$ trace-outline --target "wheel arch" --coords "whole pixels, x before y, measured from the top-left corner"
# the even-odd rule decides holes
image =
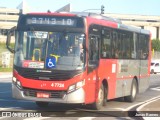
[[[105,97],[109,98],[108,97],[108,83],[107,79],[103,79],[102,82],[103,86],[105,89]]]

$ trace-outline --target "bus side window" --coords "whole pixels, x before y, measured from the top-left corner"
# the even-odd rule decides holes
[[[89,54],[88,58],[89,56],[88,60],[89,66],[95,67],[98,66],[99,58],[100,46],[99,46],[101,35],[101,26],[95,25],[91,25],[89,28],[89,36],[88,51],[88,56]]]
[[[137,49],[138,49],[137,45],[138,37],[137,33],[133,33],[133,37],[132,38],[134,39],[131,39],[131,59],[137,59]]]
[[[104,29],[103,34],[104,34],[102,40],[102,46],[101,49],[102,47],[101,54],[102,58],[111,58],[111,41],[110,30],[106,29]]]
[[[98,38],[97,36],[90,36],[89,41],[89,61],[92,65],[92,61],[94,64],[97,60],[98,62],[99,56],[99,51],[98,47],[99,49]]]
[[[149,37],[145,35],[140,35],[138,45],[139,43],[138,55],[139,53],[138,57],[139,55],[139,59],[148,59],[149,49],[148,50],[149,46],[148,48],[149,44]]]
[[[116,31],[113,31],[112,34],[112,53],[111,51],[112,55],[112,58],[116,59],[119,58],[119,54],[118,45],[118,35]]]

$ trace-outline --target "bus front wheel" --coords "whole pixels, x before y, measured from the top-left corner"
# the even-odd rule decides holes
[[[41,102],[37,101],[36,104],[38,107],[43,107],[41,108],[46,107],[50,104],[47,102]]]
[[[103,85],[102,84],[98,92],[98,99],[96,100],[97,101],[92,104],[92,108],[96,110],[100,110],[102,107],[103,106],[104,106],[106,102],[105,95],[104,96],[105,92],[104,90],[105,90]]]
[[[138,85],[135,78],[134,78],[132,82],[131,91],[130,95],[129,96],[125,96],[124,99],[124,101],[129,102],[133,102],[136,98],[138,89]]]

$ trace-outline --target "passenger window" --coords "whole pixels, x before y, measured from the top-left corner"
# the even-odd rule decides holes
[[[117,32],[114,31],[112,34],[112,48],[111,52],[112,54],[112,58],[119,58],[119,54],[118,45],[118,36]]]
[[[89,63],[89,67],[96,67],[98,66],[99,58],[100,47],[99,45],[100,41],[99,43],[100,39],[101,31],[101,27],[97,25],[91,25],[89,29],[89,42],[88,51],[89,55],[88,58],[89,56],[88,63]]]
[[[130,59],[131,57],[131,44],[133,44],[133,36],[132,34],[128,32],[127,34],[127,32],[113,31],[112,34],[112,49],[111,47],[112,58],[119,59]]]
[[[101,54],[102,58],[111,58],[111,41],[110,30],[104,30],[103,33],[104,35],[102,39],[102,46],[101,49],[102,47]]]
[[[133,35],[133,39],[131,39],[131,57],[132,59],[136,59],[137,57],[137,49],[138,49],[137,45],[138,37],[137,33],[134,33]]]
[[[99,46],[98,42],[99,40],[98,36],[90,36],[89,41],[89,61],[92,62],[98,61],[99,57]]]
[[[139,46],[138,55],[140,59],[147,59],[148,57],[149,52],[148,54],[149,51],[148,49],[149,47],[148,48],[149,45],[149,37],[144,35],[140,35],[139,44]]]

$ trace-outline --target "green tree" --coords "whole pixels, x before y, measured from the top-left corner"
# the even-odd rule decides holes
[[[152,43],[151,46],[152,44],[152,49],[154,49],[156,51],[160,51],[160,40],[157,39],[153,39],[151,43]]]

